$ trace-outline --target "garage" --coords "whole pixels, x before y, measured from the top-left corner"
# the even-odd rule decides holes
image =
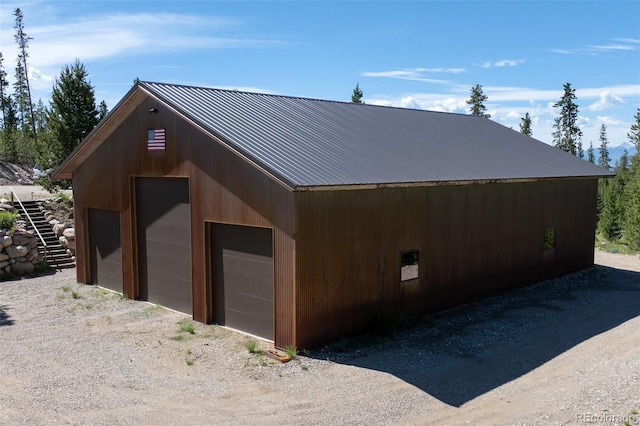
[[[123,292],[122,259],[122,253],[120,233],[120,213],[117,211],[89,208],[88,213],[89,235],[89,247],[91,282],[106,288],[119,292]]]
[[[214,322],[270,340],[274,339],[274,295],[272,230],[268,228],[212,223],[209,227],[211,247],[211,263],[213,286],[213,316]]]
[[[191,235],[189,193],[189,181],[185,178],[135,178],[139,279],[139,298],[182,312],[191,314],[193,309],[192,305]]]
[[[109,258],[94,240],[108,237],[90,236],[87,209],[119,211],[123,294],[191,314],[194,321],[219,324],[273,341],[276,347],[311,348],[363,330],[375,322],[379,310],[414,316],[437,312],[487,295],[592,267],[598,181],[614,174],[483,117],[426,111],[160,83],[139,82],[52,175],[57,179],[72,179],[75,208],[78,282],[91,282],[104,268],[97,263]],[[551,244],[543,237],[553,230]],[[90,260],[89,238],[95,254]]]

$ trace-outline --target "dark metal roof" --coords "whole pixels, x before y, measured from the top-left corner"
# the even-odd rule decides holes
[[[453,181],[474,181],[607,176],[611,173],[588,162],[485,118],[468,115],[386,107],[235,91],[146,82],[139,85],[151,95],[176,110],[291,187],[415,183]]]

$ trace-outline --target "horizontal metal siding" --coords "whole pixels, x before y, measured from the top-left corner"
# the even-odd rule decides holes
[[[593,236],[595,229],[595,193],[596,179],[544,182],[411,188],[389,188],[373,190],[296,193],[298,220],[296,277],[299,344],[311,346],[361,329],[372,322],[379,307],[414,314],[422,314],[461,304],[480,297],[589,267],[593,261]],[[420,249],[419,280],[400,283],[400,252],[412,249]],[[556,227],[556,247],[552,256],[543,249],[544,227]]]

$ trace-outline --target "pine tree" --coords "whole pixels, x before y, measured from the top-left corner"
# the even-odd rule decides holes
[[[605,124],[602,124],[600,129],[599,138],[601,144],[599,148],[599,156],[598,165],[606,170],[610,170],[610,158],[607,146],[608,144],[608,140],[606,132],[606,128]]]
[[[640,250],[640,110],[639,108],[634,118],[636,122],[631,126],[631,130],[628,134],[629,141],[633,143],[637,149],[636,153],[631,157],[624,194],[625,210],[623,228],[623,233],[625,240],[629,247],[635,250]]]
[[[584,159],[584,153],[583,146],[581,138],[578,139],[577,148],[577,152],[576,154],[579,158]]]
[[[108,113],[108,108],[106,103],[103,99],[99,104],[98,109],[98,121],[101,121]]]
[[[577,151],[577,139],[583,135],[577,124],[579,110],[575,100],[575,89],[572,89],[570,83],[564,84],[564,93],[560,101],[553,105],[554,108],[561,108],[560,115],[555,119],[553,136],[554,146],[572,154],[576,155]]]
[[[632,158],[630,168],[628,175],[628,181],[625,187],[625,211],[623,229],[623,234],[629,247],[635,250],[640,250],[640,154],[636,153]]]
[[[526,135],[528,136],[532,136],[531,123],[531,119],[529,113],[525,113],[524,117],[521,117],[520,130],[521,133]]]
[[[2,110],[2,130],[0,134],[0,160],[17,163],[18,153],[17,149],[19,136],[18,127],[18,117],[15,103],[13,98],[8,92],[9,83],[7,79],[7,74],[3,66],[3,59],[1,51],[0,54],[0,106]]]
[[[587,160],[592,163],[595,164],[595,157],[594,150],[592,142],[590,142],[590,145],[587,151]]]
[[[22,61],[18,61],[15,70],[15,80],[13,84],[14,92],[13,97],[15,101],[17,111],[18,123],[18,128],[23,129],[27,128],[28,105],[28,98],[24,67]]]
[[[29,56],[27,51],[28,43],[31,38],[24,32],[23,15],[22,11],[17,7],[14,12],[15,20],[14,28],[16,29],[15,39],[19,49],[18,62],[21,66],[23,75],[21,79],[24,86],[20,88],[20,94],[22,99],[19,100],[21,107],[25,109],[22,114],[29,112],[30,122],[29,127],[30,131],[33,136],[36,151],[40,151],[39,150],[33,105],[29,83],[28,74],[27,58]],[[23,117],[23,127],[25,123]],[[26,103],[26,108],[23,107]]]
[[[6,125],[7,119],[7,103],[9,102],[8,97],[7,89],[9,85],[7,78],[7,74],[4,69],[2,53],[0,51],[0,108],[2,111],[2,129],[4,129]]]
[[[619,240],[623,234],[623,224],[625,220],[625,207],[626,196],[625,191],[628,177],[629,165],[629,161],[628,154],[625,150],[619,161],[616,164],[614,169],[616,175],[606,186],[603,193],[602,210],[600,218],[599,227],[604,237],[611,241]]]
[[[599,220],[599,228],[605,238],[610,241],[615,241],[619,239],[621,235],[623,213],[622,206],[624,187],[623,179],[618,174],[610,184],[606,185],[603,196],[603,205]]]
[[[52,164],[42,165],[48,167],[54,167],[60,164],[95,126],[98,122],[99,113],[96,107],[94,89],[88,80],[88,73],[83,65],[77,58],[74,64],[63,67],[60,76],[56,79],[53,89],[50,109],[47,124],[52,134],[53,144],[50,148]]]
[[[466,102],[470,107],[470,111],[471,115],[484,117],[486,118],[490,118],[490,114],[486,113],[486,108],[483,103],[489,98],[483,94],[482,86],[480,84],[476,84],[471,90],[471,94],[470,98]]]
[[[636,153],[640,152],[640,108],[638,108],[635,116],[634,117],[636,121],[631,126],[631,131],[627,135],[630,142],[636,146]]]
[[[362,90],[359,88],[359,84],[358,82],[353,90],[353,92],[351,98],[351,102],[355,104],[362,104],[363,102],[362,100],[363,94]]]

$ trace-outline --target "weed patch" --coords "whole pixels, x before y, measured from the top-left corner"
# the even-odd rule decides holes
[[[286,354],[290,359],[294,359],[296,357],[297,353],[297,348],[294,346],[288,346],[284,348],[284,351]]]
[[[180,332],[185,332],[191,334],[195,334],[195,328],[192,321],[188,320],[180,320],[178,323]]]
[[[263,355],[264,351],[259,347],[259,343],[255,340],[250,339],[252,340],[247,340],[245,343],[245,347],[248,351],[249,353],[259,355]]]

